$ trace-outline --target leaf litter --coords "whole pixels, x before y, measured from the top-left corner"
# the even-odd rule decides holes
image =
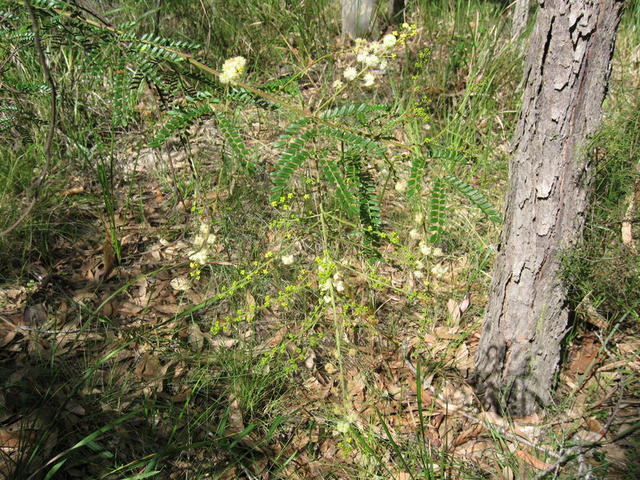
[[[116,444],[142,458],[149,453],[141,439],[157,438],[158,449],[177,435],[183,444],[211,441],[207,455],[194,451],[166,459],[169,478],[193,470],[195,464],[226,465],[220,478],[234,478],[248,466],[234,463],[229,452],[243,449],[255,457],[251,470],[265,476],[277,458],[291,458],[280,474],[288,478],[349,478],[350,472],[377,469],[393,472],[394,478],[413,478],[414,473],[398,469],[398,456],[428,450],[434,472],[443,471],[450,478],[463,478],[467,472],[480,470],[514,478],[513,466],[503,466],[509,453],[520,462],[516,469],[536,474],[553,466],[561,454],[548,445],[551,439],[603,443],[593,449],[615,462],[623,462],[630,444],[605,442],[638,423],[638,400],[628,395],[635,384],[621,371],[639,375],[638,341],[618,334],[607,346],[596,333],[586,333],[572,346],[561,384],[571,398],[571,408],[544,418],[509,419],[482,410],[469,383],[479,336],[484,285],[468,285],[464,278],[470,263],[464,256],[448,261],[445,273],[423,284],[405,270],[399,249],[388,243],[383,255],[399,260],[381,263],[375,272],[386,284],[374,287],[370,269],[355,258],[341,258],[341,264],[349,267],[347,302],[370,307],[350,310],[350,322],[336,336],[335,327],[341,315],[314,316],[314,312],[295,312],[285,299],[265,306],[265,292],[274,295],[273,290],[240,288],[239,293],[202,308],[195,308],[220,295],[222,284],[195,281],[188,260],[190,224],[166,220],[172,209],[160,183],[147,174],[152,164],[147,151],[129,171],[148,187],[138,200],[143,206],[142,218],[123,209],[117,213],[123,259],[118,265],[112,245],[98,227],[75,245],[61,240],[57,246],[60,261],[35,280],[1,288],[0,354],[5,371],[11,371],[0,394],[0,447],[3,453],[0,469],[7,472],[20,464],[21,446],[30,439],[45,438],[41,458],[49,458],[60,452],[59,438],[91,436],[97,425],[109,425],[128,412],[150,405],[160,405],[153,418],[131,419],[105,433],[105,448],[94,451],[95,461],[70,470],[70,478],[83,478],[104,471]],[[212,268],[237,270],[250,268],[244,253],[216,243]],[[234,363],[234,356],[250,357],[244,380],[263,378],[266,386],[247,384],[243,388],[226,383],[234,376],[218,358]],[[264,251],[276,251],[289,240],[273,228],[262,236]],[[289,365],[286,388],[267,381],[284,357]],[[278,410],[272,412],[261,388],[279,388]],[[211,192],[220,212],[234,197]],[[273,418],[285,418],[274,432],[263,417]],[[173,164],[179,172],[190,167],[178,157]],[[317,287],[318,279],[307,270],[308,285]],[[243,321],[234,324],[224,319],[237,314]],[[220,319],[221,331],[212,332],[215,319]],[[406,295],[427,288],[430,295]],[[178,212],[178,217],[187,221],[189,212]],[[39,359],[56,366],[47,370]],[[243,405],[244,395],[256,404]]]

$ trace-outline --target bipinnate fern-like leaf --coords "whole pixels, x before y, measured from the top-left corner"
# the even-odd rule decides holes
[[[358,206],[358,211],[360,220],[367,243],[375,250],[380,244],[380,236],[382,224],[381,211],[375,180],[369,168],[365,166],[362,156],[356,152],[348,152],[345,156],[347,167],[347,173],[350,183],[355,184]]]
[[[287,126],[283,134],[281,134],[276,142],[273,143],[276,148],[282,148],[290,142],[292,138],[296,136],[306,127],[311,123],[310,119],[306,118],[302,118],[294,122],[293,122]]]
[[[1,133],[11,128],[16,124],[17,120],[17,116],[18,108],[14,106],[0,106],[0,133]]]
[[[65,7],[69,7],[69,2],[62,1],[58,0],[32,0],[31,3],[34,8],[43,9],[64,9]]]
[[[433,184],[429,204],[429,222],[428,226],[430,234],[430,241],[435,244],[438,243],[443,232],[445,220],[445,200],[444,183],[441,177],[436,177]]]
[[[218,126],[229,146],[235,158],[241,165],[244,169],[248,171],[252,170],[253,166],[249,157],[250,153],[236,124],[225,115],[221,113],[216,115]]]
[[[156,135],[153,138],[148,145],[153,148],[159,148],[169,138],[176,133],[184,131],[189,126],[199,117],[211,115],[214,112],[209,104],[200,104],[185,108],[175,109],[168,112],[169,119]]]
[[[153,46],[161,46],[163,47],[181,51],[194,51],[200,49],[201,45],[194,42],[190,42],[165,38],[158,35],[152,34],[145,34],[140,37],[140,43],[147,44]]]
[[[227,98],[237,103],[245,105],[255,105],[265,110],[271,111],[279,109],[279,106],[259,96],[240,87],[234,87],[229,89],[226,93]]]
[[[323,125],[318,128],[321,132],[328,136],[336,138],[353,150],[357,150],[376,155],[381,155],[385,153],[386,149],[382,144],[370,138],[348,131]]]
[[[273,186],[272,191],[272,199],[276,199],[280,197],[284,189],[291,179],[293,175],[307,160],[310,156],[310,151],[306,149],[306,145],[311,142],[317,133],[317,129],[309,129],[292,139],[286,146],[285,150],[281,153],[280,158],[275,167],[272,177]]]
[[[338,140],[341,146],[339,150],[344,154],[338,158],[322,158],[318,160],[318,165],[324,179],[333,189],[339,207],[350,216],[359,216],[366,233],[375,244],[378,240],[381,221],[380,207],[372,174],[363,166],[362,157],[370,155],[383,155],[386,150],[382,144],[374,139],[356,132],[319,122],[316,126],[312,118],[301,118],[289,124],[274,146],[284,149],[272,175],[273,185],[272,198],[276,199],[280,197],[286,185],[294,174],[307,160],[312,155],[307,146],[314,137]],[[334,120],[338,118],[363,116],[373,112],[387,112],[389,108],[383,105],[358,104],[342,106],[323,111],[317,115],[322,120]]]
[[[491,202],[486,197],[486,196],[470,185],[457,177],[451,175],[446,175],[444,179],[453,189],[470,201],[472,204],[483,212],[487,218],[494,222],[499,223],[501,222],[501,217]]]
[[[417,151],[416,154],[412,156],[411,160],[411,164],[409,176],[408,180],[407,195],[409,197],[415,196],[420,189],[424,175],[424,170],[426,165],[426,161],[424,157]]]
[[[424,169],[427,164],[426,157],[417,150],[411,158],[411,165],[408,183],[407,196],[412,197],[419,191],[424,177]],[[426,156],[430,158],[437,159],[449,160],[451,165],[462,163],[469,163],[465,156],[454,150],[446,148],[429,148],[429,152]]]
[[[433,158],[449,160],[453,164],[463,163],[467,163],[468,161],[466,157],[460,153],[454,150],[446,148],[432,148],[430,152],[430,157]]]
[[[335,190],[335,194],[338,204],[343,211],[352,216],[358,215],[358,210],[357,208],[358,202],[349,188],[347,180],[340,170],[340,168],[334,160],[328,159],[324,159],[320,162],[322,172],[325,179],[329,184],[334,186]]]
[[[386,105],[377,104],[371,105],[362,103],[364,104],[350,104],[326,110],[321,113],[319,117],[325,120],[350,116],[355,116],[380,111],[387,112],[391,109]]]

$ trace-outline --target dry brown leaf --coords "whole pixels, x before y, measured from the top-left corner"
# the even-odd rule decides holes
[[[250,322],[254,319],[255,315],[256,301],[252,294],[248,290],[245,295],[246,308],[244,309],[246,313],[246,322]]]
[[[431,345],[436,344],[437,342],[437,337],[428,333],[425,333],[423,336],[423,340],[426,344]],[[413,341],[414,344],[417,343],[417,338],[414,343]]]
[[[628,204],[621,227],[621,237],[623,244],[634,251],[637,249],[633,238],[633,234],[632,230],[633,222],[632,220],[634,215],[636,198],[640,196],[637,191],[640,187],[640,182],[636,182],[636,191],[630,193],[626,200]],[[640,171],[640,163],[638,166],[638,171]]]
[[[481,455],[477,455],[483,453],[492,448],[492,446],[489,442],[485,441],[469,441],[461,445],[455,449],[455,455],[468,461],[469,457],[477,457]]]
[[[304,386],[308,393],[310,400],[325,399],[330,395],[332,386],[332,382],[322,383],[315,377],[310,377],[304,382]]]
[[[462,301],[458,306],[459,309],[461,313],[463,313],[470,307],[471,303],[469,294],[467,294]]]
[[[15,328],[11,330],[5,331],[2,330],[3,325],[0,324],[0,348],[4,348],[13,341],[13,340],[16,336],[17,332]]]
[[[238,340],[220,335],[213,336],[209,336],[205,335],[211,346],[216,347],[221,347],[228,348],[232,347],[238,343]]]
[[[640,339],[629,339],[617,344],[617,348],[620,353],[624,354],[628,354],[632,353],[636,354],[640,354]]]
[[[515,479],[515,475],[512,469],[508,466],[503,466],[501,472],[501,477],[499,477],[503,480],[513,480]]]
[[[227,430],[227,434],[235,435],[240,433],[245,429],[243,418],[238,399],[232,394],[230,394],[228,399],[229,401],[229,412],[227,422],[228,426]]]
[[[539,432],[539,429],[531,426],[520,427],[517,425],[511,425],[503,418],[494,412],[486,411],[477,415],[478,419],[483,421],[490,425],[499,427],[506,431],[519,436],[530,441],[534,441],[536,440],[532,437]]]
[[[522,417],[515,419],[519,425],[538,425],[542,422],[542,418],[539,414],[535,413],[531,415],[526,417]]]
[[[270,349],[280,344],[287,335],[289,333],[289,329],[286,327],[282,327],[274,333],[272,337],[266,341],[264,346],[266,349]]]
[[[187,276],[178,276],[170,281],[170,285],[174,290],[179,291],[185,292],[191,289],[191,283]]]
[[[474,361],[470,354],[469,350],[466,344],[462,343],[456,351],[455,358],[455,364],[458,369],[462,371],[472,369],[474,365]]]
[[[77,186],[68,189],[63,192],[62,193],[63,196],[70,196],[79,194],[84,193],[85,190],[83,186]]]
[[[192,349],[198,352],[202,350],[204,343],[204,336],[198,325],[195,323],[191,323],[187,329],[187,340]]]
[[[576,312],[588,322],[593,325],[599,328],[603,329],[608,327],[609,323],[597,310],[593,304],[588,293],[581,301],[576,308]]]
[[[336,373],[337,372],[337,368],[331,363],[329,362],[324,365],[324,370],[330,375],[332,375]]]
[[[113,271],[116,264],[116,256],[114,252],[111,240],[108,235],[103,244],[102,266],[97,269],[94,278],[96,282],[102,282],[108,279]]]
[[[623,244],[630,248],[635,249],[635,244],[633,240],[632,227],[632,223],[629,221],[623,221],[621,229],[621,236]]]
[[[295,450],[300,451],[310,443],[310,437],[306,430],[298,430],[294,435],[292,440],[291,445]]]
[[[583,442],[587,443],[596,442],[602,439],[602,435],[598,433],[591,431],[584,430],[580,430],[575,433],[575,438]]]
[[[437,337],[443,339],[449,339],[453,340],[458,338],[458,329],[454,327],[450,328],[445,326],[435,328],[435,332]]]
[[[475,394],[472,388],[466,384],[452,383],[444,386],[442,393],[443,397],[447,400],[447,404],[449,411],[453,412],[465,407],[463,406],[473,404],[475,398]]]
[[[475,424],[470,427],[457,436],[453,443],[453,446],[456,447],[476,438],[487,429],[481,424]]]
[[[447,303],[447,309],[449,313],[450,322],[454,326],[458,326],[460,321],[461,316],[461,312],[457,302],[453,299],[449,299]]]
[[[14,449],[20,446],[20,431],[13,431],[6,429],[0,429],[0,449],[4,450],[9,449]]]
[[[421,393],[420,391],[423,405],[430,405],[433,401],[433,394],[429,390],[425,390],[422,386],[420,387]],[[418,386],[413,378],[407,378],[407,382],[412,393],[417,394],[418,392]]]
[[[623,462],[627,457],[627,450],[616,444],[609,444],[599,449],[599,451],[606,452],[607,458],[613,460],[617,462]]]
[[[142,311],[143,307],[134,303],[127,301],[123,301],[118,305],[118,309],[117,313],[123,316],[136,315]]]
[[[173,315],[180,313],[180,312],[183,307],[175,304],[156,304],[152,307],[155,311],[166,314]],[[142,307],[138,307],[141,309],[138,311],[142,310]]]
[[[316,355],[314,351],[310,350],[309,354],[305,360],[304,363],[305,367],[310,370],[314,368],[315,364]]]
[[[153,353],[144,353],[135,369],[135,374],[143,383],[143,393],[148,396],[154,391],[161,392],[163,389],[163,382],[165,374],[172,363],[171,361],[163,366],[157,356],[153,355]]]
[[[43,304],[37,304],[32,306],[28,306],[25,310],[23,314],[23,324],[27,326],[33,327],[37,327],[42,325],[47,319],[47,313]]]
[[[587,427],[593,432],[599,433],[600,434],[604,433],[605,429],[603,424],[597,419],[595,417],[591,417],[586,420]]]
[[[580,374],[585,373],[593,364],[594,366],[597,361],[598,354],[600,350],[600,346],[594,337],[590,336],[583,338],[582,344],[577,347],[578,348],[575,352],[570,361],[568,369],[570,373],[574,374],[578,373]]]
[[[396,471],[393,477],[393,478],[397,480],[410,480],[414,477],[412,475],[406,472],[400,471],[397,472]]]
[[[519,449],[515,451],[515,455],[527,464],[536,469],[541,470],[545,470],[550,467],[550,465],[531,454]]]

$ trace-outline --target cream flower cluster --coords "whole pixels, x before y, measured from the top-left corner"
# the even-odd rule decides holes
[[[231,84],[236,82],[242,75],[245,72],[247,60],[241,56],[238,56],[227,59],[222,66],[222,71],[219,76],[220,83]]]
[[[394,48],[404,43],[407,38],[416,35],[416,27],[408,24],[403,24],[402,28],[400,32],[394,32],[386,35],[379,41],[368,42],[367,40],[360,38],[356,39],[354,52],[356,56],[355,60],[358,66],[349,66],[343,71],[342,76],[347,82],[352,82],[359,78],[362,80],[361,86],[369,88],[374,86],[377,77],[386,73],[389,59],[395,58]],[[333,88],[337,90],[345,87],[345,84],[340,80],[336,80],[333,84]]]
[[[356,62],[361,65],[357,68],[353,66],[346,67],[342,75],[347,82],[351,82],[361,77],[362,81],[362,86],[369,88],[374,86],[377,75],[381,75],[385,73],[388,65],[388,59],[393,56],[393,49],[397,43],[397,37],[392,34],[386,34],[380,42],[369,42],[363,38],[356,39],[355,54],[356,52]],[[340,80],[336,80],[333,85],[334,89],[344,88],[344,83]]]
[[[424,257],[432,257],[434,262],[438,262],[440,258],[444,256],[444,253],[442,249],[438,247],[431,247],[423,238],[423,225],[424,217],[422,213],[417,213],[414,218],[415,227],[409,231],[409,238],[414,241],[419,241],[417,245],[420,253]],[[448,272],[448,268],[440,263],[435,263],[430,270],[431,274],[437,278],[441,278]],[[413,272],[413,276],[418,279],[424,278],[425,263],[421,260],[415,261],[415,269]]]
[[[329,294],[332,289],[339,294],[345,292],[345,287],[344,282],[340,273],[336,272],[333,276],[325,280],[319,287],[321,292],[325,293],[323,299],[325,303],[331,303],[332,299],[331,295]]]
[[[421,254],[425,257],[433,257],[435,261],[444,256],[444,253],[441,248],[429,246],[423,239],[418,245]],[[448,271],[448,267],[437,262],[430,270],[431,274],[438,278],[442,278]],[[422,278],[423,276],[422,270],[424,266],[423,262],[419,261],[417,262],[417,269],[414,273],[415,278]]]
[[[285,255],[281,256],[281,260],[283,264],[283,265],[287,266],[292,265],[295,261],[295,256],[292,254],[288,254],[290,255]]]
[[[192,242],[194,247],[191,251],[189,258],[194,266],[202,266],[207,264],[209,259],[210,247],[215,244],[217,240],[215,235],[210,232],[210,226],[206,223],[201,223],[198,234],[194,237]]]

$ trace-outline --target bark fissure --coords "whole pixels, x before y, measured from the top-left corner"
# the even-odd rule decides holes
[[[561,250],[574,246],[579,239],[583,228],[588,199],[590,164],[583,154],[587,139],[597,131],[601,117],[601,105],[606,91],[616,30],[621,11],[621,2],[614,0],[548,0],[541,4],[525,70],[523,105],[514,136],[509,173],[509,189],[506,199],[505,224],[494,269],[492,288],[476,363],[476,381],[478,391],[492,408],[505,407],[515,414],[528,414],[542,404],[550,403],[552,382],[559,360],[561,343],[567,332],[569,316],[565,287],[559,279]]]

